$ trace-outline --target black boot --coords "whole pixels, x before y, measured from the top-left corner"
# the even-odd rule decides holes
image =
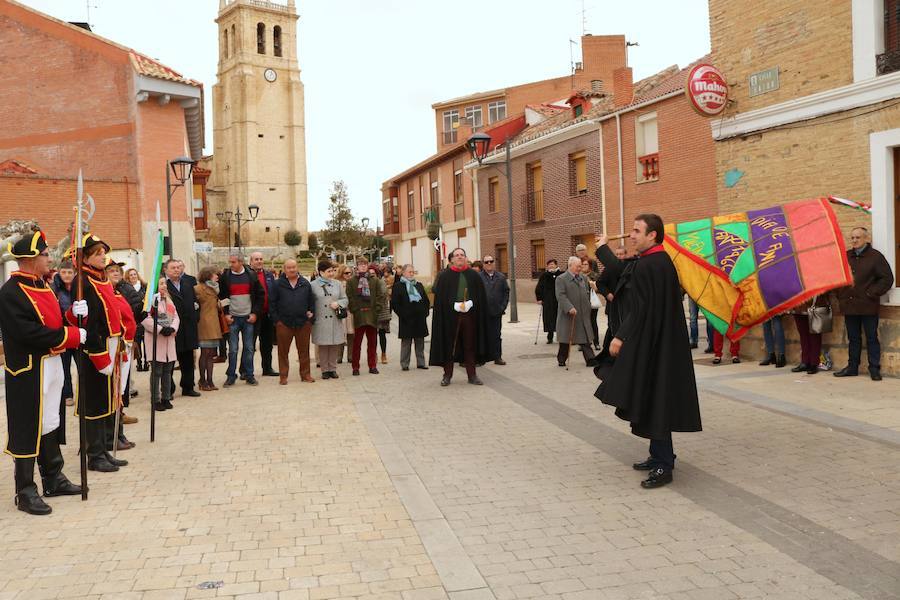
[[[38,493],[37,487],[34,481],[34,472],[35,458],[15,458],[15,483],[16,493],[15,502],[19,510],[34,515],[46,515],[52,512],[51,507],[45,503]]]
[[[767,357],[767,358],[760,362],[758,366],[768,366],[774,364],[776,361],[776,357],[775,353],[770,353]]]
[[[64,464],[58,441],[58,429],[46,435],[42,436],[39,455],[37,459],[39,469],[41,476],[44,496],[48,497],[68,495],[81,495],[82,488],[69,481],[62,471]]]
[[[779,354],[775,362],[775,367],[778,368],[782,368],[786,366],[786,356],[783,354]]]
[[[553,332],[549,332],[547,335],[547,344],[552,344],[553,342],[554,333]]]
[[[102,419],[87,419],[86,424],[88,438],[87,443],[88,469],[93,471],[106,472],[114,472],[119,470],[119,467],[107,460],[107,455],[104,448],[104,424]]]

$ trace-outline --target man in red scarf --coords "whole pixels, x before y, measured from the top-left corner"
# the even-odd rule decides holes
[[[445,386],[450,385],[455,361],[465,363],[469,384],[483,385],[475,370],[476,363],[483,363],[490,359],[487,340],[487,299],[483,280],[478,273],[468,267],[466,253],[462,248],[455,248],[448,257],[451,264],[437,276],[433,288],[435,298],[432,321],[432,334],[429,365],[444,367],[444,375],[440,385]]]
[[[633,434],[650,440],[650,457],[645,461],[633,465],[634,470],[649,471],[649,477],[640,484],[645,488],[659,487],[671,483],[675,460],[671,433],[701,431],[701,424],[697,391],[679,280],[673,262],[663,248],[664,226],[662,219],[656,214],[641,214],[636,217],[630,237],[639,256],[619,277],[614,295],[622,313],[622,320],[609,347],[609,354],[616,359],[612,366],[601,365],[595,371],[602,382],[595,395],[604,403],[614,406],[618,417],[630,423]],[[598,247],[607,244],[604,236],[598,240]]]

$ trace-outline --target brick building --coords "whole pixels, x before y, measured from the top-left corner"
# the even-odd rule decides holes
[[[741,211],[802,198],[833,195],[872,204],[872,215],[839,208],[835,210],[846,234],[853,225],[864,225],[873,233],[873,246],[884,254],[900,279],[900,205],[897,200],[900,169],[900,44],[897,0],[833,0],[786,3],[776,0],[761,0],[750,13],[728,0],[709,0],[713,63],[725,73],[733,101],[722,117],[710,123],[715,141],[718,195],[721,212]],[[883,298],[881,329],[884,373],[900,374],[900,286]],[[841,319],[836,319],[835,332],[824,339],[839,366],[846,361],[846,340]],[[792,343],[788,353],[796,355],[799,346]],[[744,345],[756,351],[755,344]]]
[[[716,213],[715,158],[707,121],[692,109],[683,90],[687,71],[674,66],[632,85],[630,77],[619,78],[607,92],[572,93],[566,110],[529,126],[511,144],[516,271],[520,299],[531,300],[536,278],[550,257],[563,263],[580,242],[592,247],[596,234],[603,231],[614,234],[630,231],[633,216],[641,212],[658,212],[664,220],[678,222],[707,216]],[[507,195],[502,165],[506,159],[503,151],[494,151],[477,171],[482,254],[493,253],[504,273],[509,270]]]
[[[531,107],[532,122],[537,122],[543,102],[562,103],[569,97],[573,88],[598,90],[610,86],[616,78],[623,78],[630,83],[630,70],[626,65],[626,41],[624,36],[598,36],[584,35],[582,39],[583,60],[571,75],[466,96],[434,104],[437,153],[386,181],[382,187],[384,234],[398,263],[413,263],[423,280],[430,280],[441,264],[431,239],[427,235],[427,220],[440,222],[444,244],[448,249],[458,246],[465,248],[470,257],[480,254],[479,219],[471,176],[462,166],[470,160],[464,144],[473,131],[484,129],[491,134],[495,145],[518,133],[526,126],[526,107]]]
[[[185,155],[200,159],[203,143],[202,85],[129,48],[118,45],[83,28],[56,19],[10,0],[0,1],[0,156],[7,168],[0,170],[0,221],[35,217],[54,242],[63,238],[72,219],[78,169],[84,172],[85,188],[98,204],[91,228],[110,243],[118,256],[146,271],[150,266],[143,260],[153,252],[156,236],[156,204],[161,202],[164,221],[166,214],[166,161]],[[190,192],[191,184],[177,190],[171,202],[175,255],[190,256],[194,238]]]

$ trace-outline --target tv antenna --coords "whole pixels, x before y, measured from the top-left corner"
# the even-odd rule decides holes
[[[86,0],[86,22],[89,28],[93,29],[93,25],[91,22],[91,10],[92,8],[96,9],[99,8],[98,5],[92,3],[97,0]]]

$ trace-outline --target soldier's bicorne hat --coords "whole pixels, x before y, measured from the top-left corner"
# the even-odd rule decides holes
[[[101,240],[99,237],[91,233],[85,233],[82,238],[82,247],[84,252],[86,252],[91,248],[98,245],[102,245],[105,249],[107,253],[111,250],[109,245]],[[70,258],[75,256],[75,248],[70,247],[66,252],[64,256],[66,258]]]
[[[31,258],[39,256],[42,252],[48,248],[45,235],[42,231],[38,230],[24,236],[14,243],[9,243],[7,249],[10,254],[15,258]]]

